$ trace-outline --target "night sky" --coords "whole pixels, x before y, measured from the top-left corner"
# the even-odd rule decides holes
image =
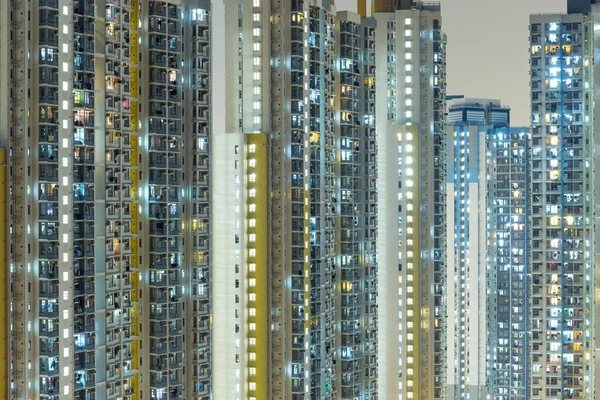
[[[530,13],[549,13],[566,12],[566,0],[438,0],[442,3],[443,29],[448,34],[448,94],[463,94],[468,97],[500,99],[503,103],[512,107],[512,126],[529,126],[530,113],[529,94],[529,63],[528,22]],[[356,10],[355,0],[336,0],[337,10]]]

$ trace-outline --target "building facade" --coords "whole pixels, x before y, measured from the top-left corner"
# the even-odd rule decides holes
[[[434,399],[446,397],[446,180],[445,174],[446,130],[445,105],[446,93],[446,39],[441,29],[441,9],[438,3],[376,1],[373,8],[376,21],[376,105],[378,144],[379,208],[379,342],[379,393],[385,399]]]
[[[82,1],[11,1],[1,13],[11,18],[3,28],[11,33],[2,43],[2,58],[6,57],[12,86],[3,86],[3,114],[3,143],[8,149],[6,164],[9,170],[8,192],[7,261],[10,284],[6,303],[10,313],[8,366],[9,398],[76,399],[209,398],[210,356],[210,172],[210,6],[206,1]]]
[[[270,216],[271,237],[270,248],[272,325],[270,380],[273,398],[377,399],[377,336],[376,297],[377,182],[374,113],[374,21],[349,12],[338,13],[330,1],[271,2],[271,36],[267,43],[271,49],[270,102],[270,189],[272,194]]]
[[[596,111],[597,79],[594,49],[598,43],[597,27],[600,9],[591,1],[569,1],[569,14],[532,15],[530,19],[532,132],[531,164],[532,172],[531,199],[532,212],[531,279],[531,399],[596,398],[598,356],[596,350],[595,338],[599,332],[595,320],[598,310],[595,291],[600,277],[595,266],[597,262],[596,213],[597,191],[598,156],[593,147],[598,144]]]
[[[529,399],[531,381],[530,362],[531,299],[530,290],[531,281],[530,268],[531,255],[530,200],[531,181],[530,150],[531,136],[527,128],[497,128],[488,133],[488,200],[487,204],[488,238],[488,249],[487,350],[487,384],[489,396],[499,399]]]
[[[0,277],[7,306],[0,313],[8,323],[6,346],[0,349],[9,361],[0,366],[0,387],[10,399],[86,400],[105,399],[378,399],[377,287],[377,144],[375,132],[375,20],[348,12],[338,13],[332,1],[227,1],[210,4],[202,0],[142,1],[133,0],[97,1],[37,0],[2,3],[2,76],[13,79],[1,80],[0,172],[7,181],[0,208],[5,211],[7,246],[0,251],[9,267]],[[213,47],[212,37],[224,38],[224,46]]]
[[[375,127],[375,20],[347,12],[338,12],[336,22],[338,69],[336,93],[338,113],[336,130],[339,139],[339,186],[336,198],[339,215],[339,253],[336,263],[339,268],[340,307],[337,313],[341,325],[340,338],[341,342],[339,379],[342,399],[352,399],[358,397],[364,399],[378,398],[377,383],[377,253],[377,147]]]
[[[510,128],[510,109],[502,106],[498,100],[465,99],[453,101],[449,108],[448,161],[448,316],[448,397],[454,399],[485,399],[488,394],[493,398],[522,398],[526,391],[527,372],[529,303],[528,298],[528,174],[528,134],[525,128]]]
[[[486,300],[487,284],[487,249],[486,208],[488,195],[487,190],[487,124],[486,105],[482,105],[477,101],[464,100],[449,106],[447,145],[447,210],[448,305],[448,398],[453,399],[485,399]]]

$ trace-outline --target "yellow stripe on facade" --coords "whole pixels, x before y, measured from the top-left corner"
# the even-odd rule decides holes
[[[130,292],[130,297],[132,304],[131,311],[132,325],[130,334],[136,338],[131,344],[132,360],[131,368],[134,372],[130,381],[132,391],[131,400],[140,400],[141,378],[139,371],[140,365],[141,348],[139,336],[140,330],[139,281],[137,271],[139,267],[139,244],[137,236],[139,232],[139,221],[140,215],[139,206],[136,202],[139,198],[139,135],[139,107],[137,99],[139,95],[139,70],[136,65],[139,60],[139,35],[133,32],[138,30],[139,9],[138,0],[131,0],[131,24],[130,41],[131,45],[130,52],[130,74],[132,78],[131,86],[130,111],[130,128],[132,132],[129,137],[129,144],[132,148],[130,155],[131,167],[131,190],[130,197],[133,210],[130,230],[134,237],[131,241],[131,252],[130,263],[132,288]]]
[[[248,179],[248,196],[247,200],[248,216],[248,240],[247,244],[248,256],[248,282],[255,282],[253,288],[249,283],[247,288],[248,296],[247,308],[248,324],[256,324],[254,330],[248,329],[248,352],[257,354],[252,361],[248,353],[248,379],[249,385],[248,397],[254,397],[258,399],[266,399],[269,395],[268,377],[269,353],[269,285],[268,262],[269,219],[268,164],[268,136],[264,134],[250,134],[246,136],[247,142],[247,170],[248,178],[252,175],[254,182]],[[250,312],[250,308],[255,309],[254,316]],[[256,220],[251,225],[249,220]],[[250,211],[251,204],[254,211]],[[251,190],[254,197],[250,196]],[[253,299],[249,298],[253,293]]]
[[[138,63],[139,45],[138,38],[138,34],[131,33],[131,37],[130,44],[131,42],[130,57],[132,62],[136,64]],[[137,86],[136,89],[137,91]]]
[[[139,9],[139,4],[138,0],[131,0],[131,17],[130,21],[131,27],[133,30],[137,30],[139,22],[138,23],[139,17],[138,11]]]
[[[357,0],[357,13],[362,17],[367,17],[367,1],[365,0]]]
[[[136,134],[131,133],[133,134],[130,134],[130,146],[132,147],[131,158],[130,156],[131,162],[131,163],[134,167],[139,165],[139,136]],[[137,107],[137,102],[136,105]]]
[[[132,80],[131,82],[130,89],[131,97],[137,98],[138,97],[139,79],[139,70],[136,66],[131,66],[130,69],[130,75]],[[137,119],[137,107],[130,107],[130,109]],[[136,132],[138,131],[137,126],[137,125],[131,129],[135,131]],[[137,52],[137,45],[135,48]],[[135,109],[135,114],[134,112]]]
[[[130,127],[131,125],[131,131],[137,133],[139,130],[139,110],[138,103],[135,99],[130,101],[131,122]],[[132,92],[133,94],[133,89]]]

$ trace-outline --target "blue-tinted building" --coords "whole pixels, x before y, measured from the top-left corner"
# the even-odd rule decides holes
[[[527,157],[529,134],[526,128],[510,128],[510,107],[502,106],[498,100],[457,99],[449,106],[448,161],[447,180],[448,202],[448,378],[450,399],[482,399],[489,395],[495,399],[504,399],[511,392],[518,398],[524,398],[527,379],[528,320],[527,265],[528,256],[527,205],[528,161]]]

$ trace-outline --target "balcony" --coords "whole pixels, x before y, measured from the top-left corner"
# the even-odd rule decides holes
[[[58,228],[55,224],[51,223],[40,223],[40,231],[39,238],[42,240],[57,241],[58,239]]]
[[[150,386],[154,389],[162,389],[167,387],[167,378],[165,377],[159,376],[157,374],[151,373]]]
[[[56,244],[40,244],[39,255],[40,259],[53,260],[58,260],[58,245]]]
[[[94,8],[93,1],[87,0],[76,0],[72,3],[74,3],[74,10],[75,14],[94,16]]]
[[[151,51],[150,54],[150,66],[167,67],[167,58],[165,54],[165,53],[158,51]]]
[[[150,118],[149,129],[149,133],[154,134],[166,134],[167,124],[158,118]],[[163,117],[166,116],[166,108],[156,108],[150,112],[156,115],[158,111]]]
[[[57,318],[58,316],[58,306],[55,302],[51,301],[42,300],[41,302],[40,300],[40,317],[49,318]]]
[[[167,47],[167,43],[168,43],[165,37],[161,35],[150,35],[149,42],[149,48],[158,50],[165,51]]]
[[[51,8],[58,9],[58,0],[39,0],[39,7],[47,7]]]
[[[58,341],[55,339],[41,339],[40,342],[40,355],[43,356],[53,357],[57,357],[59,353],[59,348]]]
[[[166,16],[166,7],[164,6],[162,2],[159,2],[151,1],[149,5],[149,15],[162,16]]]
[[[45,376],[51,377],[55,377],[59,375],[59,371],[58,360],[55,358],[42,358],[41,360],[40,375]]]
[[[60,393],[60,387],[58,383],[58,378],[54,378],[49,380],[49,384],[44,382],[48,382],[44,379],[42,384],[40,386],[40,393],[41,395],[50,396],[58,396]]]
[[[58,28],[58,11],[54,10],[40,9],[39,12],[39,26],[42,27],[46,26],[47,27]]]
[[[149,20],[149,26],[148,30],[149,32],[166,33],[167,27],[166,19],[154,17],[150,17]]]

